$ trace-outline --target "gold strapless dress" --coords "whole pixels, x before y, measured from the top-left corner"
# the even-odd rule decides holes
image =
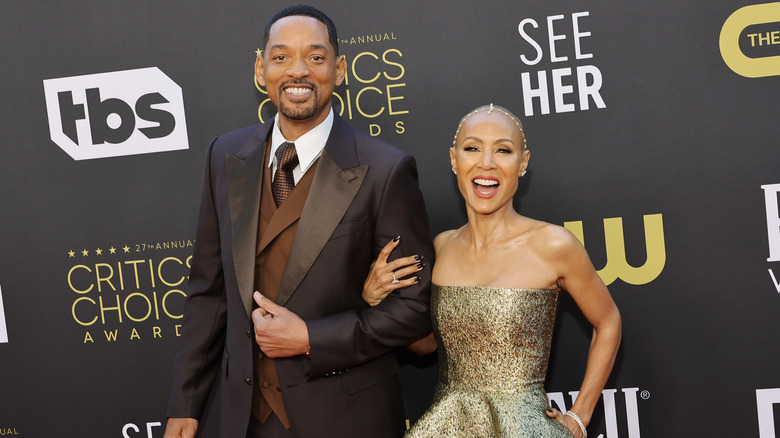
[[[431,437],[551,437],[572,438],[571,432],[559,422],[546,416],[545,409],[550,405],[543,386],[546,374],[553,328],[558,301],[558,292],[554,290],[542,290],[460,286],[439,286],[434,284],[432,288],[431,307],[433,326],[438,342],[439,379],[429,408],[407,433],[408,438]]]

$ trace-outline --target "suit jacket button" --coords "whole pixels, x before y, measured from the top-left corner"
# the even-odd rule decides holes
[[[246,332],[247,336],[251,338],[251,329],[247,329]]]
[[[270,387],[270,383],[266,381],[263,381],[261,384],[262,388],[266,389]]]
[[[251,379],[249,378],[245,378],[244,380],[246,384],[251,385]]]

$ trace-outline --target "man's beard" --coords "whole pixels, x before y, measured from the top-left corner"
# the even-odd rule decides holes
[[[314,100],[310,106],[302,107],[295,105],[287,106],[280,98],[279,109],[280,114],[288,119],[301,121],[314,117],[317,112],[319,107],[319,103],[318,99],[319,95],[317,88],[313,88]],[[283,93],[280,89],[280,94]]]

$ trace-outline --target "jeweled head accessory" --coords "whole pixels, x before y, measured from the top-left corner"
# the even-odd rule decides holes
[[[523,150],[527,150],[527,144],[523,129],[519,120],[516,116],[504,108],[499,106],[495,106],[491,102],[490,104],[479,107],[467,114],[461,119],[456,131],[453,141],[453,147],[455,147],[458,135],[462,125],[466,120],[475,114],[482,111],[487,111],[488,116],[494,111],[498,111],[514,121],[520,131],[523,144],[522,143]]]

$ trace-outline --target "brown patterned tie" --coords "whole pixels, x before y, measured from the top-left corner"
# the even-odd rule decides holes
[[[278,163],[272,184],[272,191],[277,207],[281,205],[291,192],[295,185],[292,171],[297,166],[299,162],[294,143],[290,142],[286,142],[278,147],[275,154]]]

